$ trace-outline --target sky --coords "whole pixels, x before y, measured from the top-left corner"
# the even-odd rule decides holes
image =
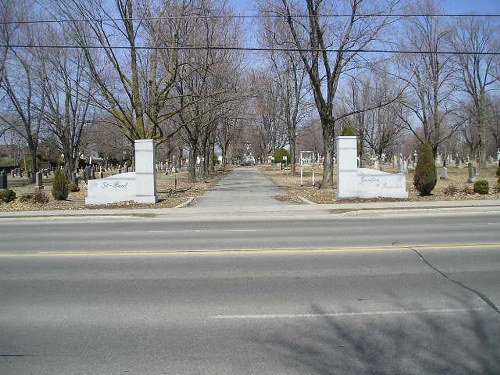
[[[500,14],[500,0],[442,0],[445,11],[451,13],[475,13]],[[252,0],[229,0],[229,3],[239,12],[245,13],[254,11],[256,7],[256,2]],[[374,1],[378,0],[371,0]]]

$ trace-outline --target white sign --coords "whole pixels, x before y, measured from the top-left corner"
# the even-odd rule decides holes
[[[134,201],[140,203],[156,203],[158,199],[156,193],[155,156],[155,146],[153,140],[135,140],[135,158],[136,172],[122,173],[102,179],[92,180],[88,180],[88,195],[85,199],[85,204],[103,204],[127,201]]]
[[[136,181],[134,172],[129,172],[108,177],[103,179],[89,180],[88,183],[88,195],[85,199],[85,204],[104,204],[116,202],[135,200],[136,192]]]
[[[337,172],[337,199],[362,198],[375,198],[379,197],[398,198],[408,198],[408,193],[406,189],[406,176],[404,173],[392,174],[372,169],[364,168],[357,168],[357,142],[355,136],[342,136],[337,138],[338,165]]]
[[[303,166],[313,166],[314,164],[314,152],[310,151],[301,151],[300,154],[300,165]]]

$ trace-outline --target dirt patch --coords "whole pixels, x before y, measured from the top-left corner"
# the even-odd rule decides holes
[[[85,198],[87,194],[86,188],[84,182],[80,182],[79,186],[81,190],[78,192],[70,192],[67,200],[63,201],[54,200],[51,194],[53,175],[48,178],[43,180],[44,189],[42,191],[48,197],[48,202],[43,204],[34,202],[31,200],[23,201],[22,197],[28,194],[34,194],[36,191],[34,185],[28,184],[25,178],[9,178],[8,183],[8,187],[16,192],[17,199],[8,203],[0,202],[0,211],[36,211],[59,210],[76,210],[91,209],[114,208],[170,208],[175,207],[185,202],[192,197],[197,197],[201,196],[214,187],[222,177],[230,172],[221,170],[202,181],[194,183],[189,183],[187,172],[167,175],[159,172],[157,175],[157,190],[159,201],[156,205],[146,204],[140,204],[133,202],[124,202],[102,205],[85,205]],[[105,177],[112,174],[108,173]]]
[[[430,196],[420,196],[413,186],[414,171],[411,170],[407,176],[407,189],[409,192],[409,199],[374,198],[372,199],[359,199],[349,200],[349,202],[391,202],[414,201],[444,201],[467,200],[488,200],[500,199],[500,193],[497,186],[496,165],[490,165],[485,169],[480,170],[479,175],[476,180],[487,180],[489,183],[489,194],[484,195],[473,193],[473,183],[468,183],[468,168],[448,167],[448,180],[438,179],[437,184]],[[322,169],[315,169],[315,186],[312,185],[312,170],[308,168],[303,170],[302,187],[300,172],[294,175],[291,174],[290,170],[283,170],[268,166],[265,167],[260,167],[261,171],[278,186],[286,190],[288,194],[280,196],[278,199],[290,201],[297,203],[304,203],[304,199],[313,203],[322,204],[342,203],[346,200],[337,201],[335,198],[336,194],[336,188],[319,189],[322,181]],[[395,172],[391,165],[382,165],[382,170],[386,172]]]

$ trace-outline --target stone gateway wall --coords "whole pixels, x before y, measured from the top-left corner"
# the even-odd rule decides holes
[[[338,158],[337,176],[337,199],[374,198],[382,197],[389,198],[397,198],[406,199],[409,195],[406,186],[406,174],[402,173],[393,174],[371,169],[357,167],[357,138],[354,136],[341,136],[336,138],[337,160]]]
[[[137,140],[135,143],[135,160],[136,172],[132,172],[119,174],[102,179],[88,181],[88,194],[84,203],[91,205],[113,203],[125,201],[133,201],[139,203],[150,203],[154,204],[158,201],[156,187],[155,160],[155,144],[153,140]]]

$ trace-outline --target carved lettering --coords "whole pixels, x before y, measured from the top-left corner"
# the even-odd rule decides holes
[[[102,181],[101,189],[126,189],[128,185],[128,182],[124,182],[120,183],[120,181],[111,181],[113,182],[104,181],[103,183]]]
[[[361,183],[368,182],[378,182],[381,180],[378,177],[374,176],[366,176],[362,175],[361,178]]]

